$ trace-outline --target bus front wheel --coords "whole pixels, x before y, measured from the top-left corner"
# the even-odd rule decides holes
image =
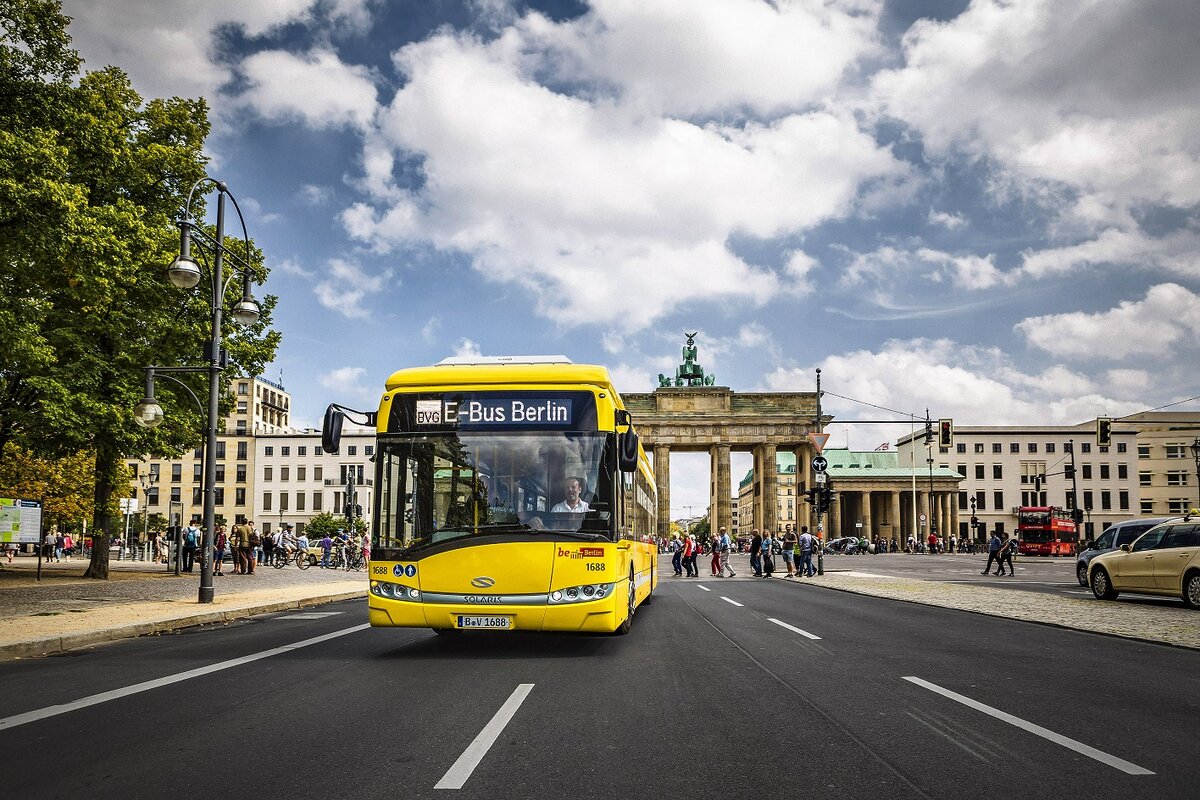
[[[627,601],[627,615],[625,619],[615,632],[618,635],[625,635],[629,633],[631,629],[636,608],[636,591],[633,572],[631,568],[628,578]]]

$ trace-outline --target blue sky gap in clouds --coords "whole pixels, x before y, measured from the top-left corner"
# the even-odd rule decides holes
[[[677,363],[683,330],[696,330],[703,365],[736,390],[812,390],[817,365],[830,391],[961,423],[1074,423],[1102,414],[1118,415],[1195,395],[1200,322],[1200,118],[1193,106],[1200,75],[1200,5],[1188,0],[598,0],[588,3],[302,0],[281,3],[64,0],[75,42],[91,68],[118,63],[146,96],[206,96],[214,110],[211,172],[227,182],[247,210],[250,232],[268,256],[283,344],[268,377],[284,376],[298,422],[315,425],[328,401],[373,405],[388,373],[458,353],[557,353],[610,366],[622,391],[646,391]],[[672,470],[677,510],[706,502],[707,465]],[[901,432],[839,424],[834,436],[869,450]],[[831,397],[826,406],[841,421],[877,414]]]

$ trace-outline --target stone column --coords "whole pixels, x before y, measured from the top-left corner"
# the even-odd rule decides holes
[[[659,536],[669,540],[671,534],[670,529],[671,518],[670,507],[670,450],[669,446],[656,444],[653,448],[655,478],[657,487],[658,519],[657,528]]]
[[[777,449],[775,444],[761,444],[763,467],[762,477],[763,481],[762,497],[763,505],[763,528],[778,533],[778,514],[779,492],[777,460]]]
[[[827,531],[826,542],[844,535],[841,525],[841,512],[842,498],[839,492],[832,502],[831,506],[827,515],[828,519],[826,527]]]
[[[958,501],[958,492],[956,491],[949,494],[952,499],[951,508],[951,523],[953,532],[957,538],[961,538],[960,533],[960,526],[961,522],[960,515],[960,509]]]
[[[874,538],[875,531],[872,526],[871,499],[872,495],[870,490],[865,490],[861,492],[863,533],[869,540]]]
[[[715,444],[710,451],[711,459],[710,528],[715,534],[723,526],[730,530],[730,535],[735,537],[737,532],[731,529],[732,520],[730,450],[730,444]]]
[[[902,547],[905,539],[903,532],[901,513],[901,495],[899,491],[893,490],[891,493],[891,505],[892,527],[891,535],[896,541],[898,545]]]

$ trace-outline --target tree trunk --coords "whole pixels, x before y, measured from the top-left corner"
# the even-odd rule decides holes
[[[109,554],[110,530],[112,522],[109,506],[115,489],[116,469],[120,456],[116,453],[104,441],[97,444],[95,467],[94,512],[92,535],[92,550],[90,563],[83,576],[106,581],[109,577]]]

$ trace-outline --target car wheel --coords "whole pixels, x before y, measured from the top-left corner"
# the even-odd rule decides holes
[[[1077,579],[1080,586],[1087,587],[1088,585],[1087,564],[1082,563],[1077,566]]]
[[[1091,577],[1091,585],[1094,596],[1098,599],[1107,600],[1113,600],[1118,596],[1118,592],[1113,589],[1110,577],[1107,572],[1102,566],[1094,570]]]
[[[1186,574],[1183,585],[1183,600],[1188,607],[1194,609],[1200,608],[1200,571],[1193,571]]]

